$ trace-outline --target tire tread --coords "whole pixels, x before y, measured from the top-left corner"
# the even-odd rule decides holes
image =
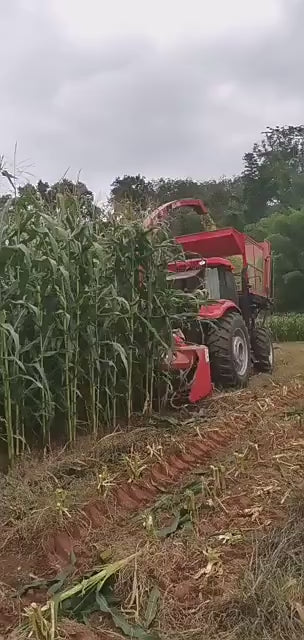
[[[256,328],[252,337],[252,345],[254,356],[256,360],[255,366],[259,371],[264,372],[272,372],[272,367],[269,361],[269,351],[272,347],[271,337],[269,331],[262,327]]]
[[[213,380],[215,384],[224,387],[235,387],[246,386],[250,371],[250,346],[247,328],[239,313],[235,312],[229,312],[217,321],[217,325],[208,329],[207,344],[209,351],[211,370]],[[240,320],[242,329],[246,335],[249,353],[248,364],[248,370],[242,381],[239,379],[234,367],[231,355],[230,341],[236,317]]]

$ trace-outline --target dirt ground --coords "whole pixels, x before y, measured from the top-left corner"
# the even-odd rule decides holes
[[[295,342],[293,343],[283,343],[274,345],[275,352],[275,369],[273,374],[271,377],[274,382],[284,381],[288,381],[288,379],[298,376],[304,375],[304,342]],[[269,376],[262,374],[257,376],[253,376],[250,383],[251,387],[258,387],[270,382]]]
[[[145,640],[216,640],[299,640],[304,637],[304,537],[303,531],[304,415],[304,343],[275,345],[276,368],[273,376],[259,375],[252,377],[248,390],[216,395],[193,412],[183,409],[169,416],[155,416],[130,430],[109,435],[96,441],[84,437],[74,451],[56,451],[44,458],[29,456],[14,471],[0,477],[0,631],[4,637],[17,637],[51,640],[58,638],[101,640],[135,637]],[[124,616],[123,634],[115,616],[96,611],[85,620],[58,618],[58,624],[50,620],[50,608],[42,608],[52,598],[47,581],[65,569],[68,578],[61,585],[63,589],[109,563],[133,556],[115,577],[114,591],[120,614]]]

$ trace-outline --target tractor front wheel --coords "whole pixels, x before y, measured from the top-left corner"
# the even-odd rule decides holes
[[[265,327],[259,327],[254,330],[252,337],[252,348],[254,359],[255,368],[261,372],[266,372],[271,373],[273,369],[274,353],[272,341],[270,333]]]
[[[239,313],[235,312],[230,312],[217,320],[215,324],[208,327],[207,334],[207,344],[209,352],[212,379],[216,386],[221,387],[243,387],[247,385],[251,368],[250,343],[248,331],[245,323]]]

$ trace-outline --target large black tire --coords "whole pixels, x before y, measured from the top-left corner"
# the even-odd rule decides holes
[[[255,368],[261,372],[267,372],[271,373],[273,369],[274,353],[272,341],[270,333],[267,329],[262,327],[259,327],[254,330],[252,337],[252,348],[254,359]]]
[[[247,385],[251,369],[251,357],[250,342],[247,328],[244,321],[238,312],[229,312],[207,328],[206,342],[209,352],[212,380],[217,387],[243,387]]]

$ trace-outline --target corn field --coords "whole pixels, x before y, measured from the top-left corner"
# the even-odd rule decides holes
[[[270,326],[271,330],[274,340],[279,342],[296,341],[304,341],[304,314],[296,313],[292,313],[286,314],[273,315],[270,322]]]
[[[97,433],[100,426],[114,430],[120,417],[130,420],[133,411],[150,412],[160,375],[159,363],[171,344],[173,325],[188,314],[192,303],[194,315],[198,305],[193,297],[168,288],[166,277],[167,263],[178,250],[164,230],[147,233],[139,222],[103,219],[100,215],[89,219],[78,198],[59,194],[56,207],[51,211],[37,196],[8,203],[0,213],[0,407],[2,438],[6,441],[10,463],[33,441],[48,445],[54,437],[64,435],[65,441],[73,442],[81,429]]]

